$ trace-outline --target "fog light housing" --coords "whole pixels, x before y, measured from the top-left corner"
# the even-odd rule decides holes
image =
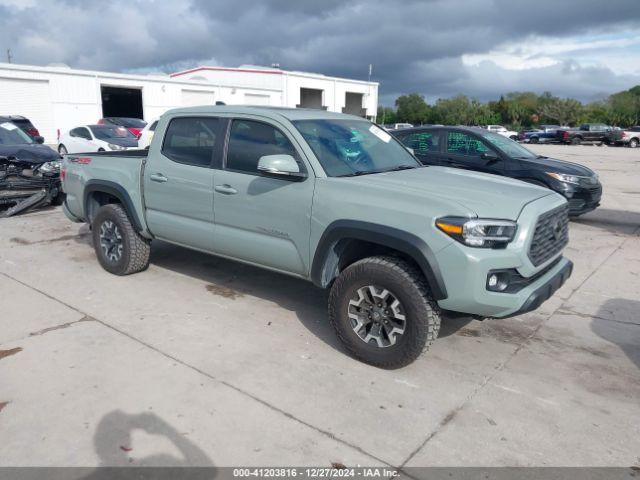
[[[510,275],[506,272],[494,272],[489,274],[487,278],[487,289],[490,291],[499,292],[503,292],[507,289],[509,285]]]

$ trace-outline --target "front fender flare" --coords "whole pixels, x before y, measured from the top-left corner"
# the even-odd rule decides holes
[[[313,259],[310,277],[314,284],[325,289],[333,278],[328,278],[332,273],[328,272],[326,268],[332,256],[336,255],[334,249],[340,240],[345,239],[360,240],[381,245],[398,251],[412,258],[419,266],[426,278],[434,299],[439,300],[447,298],[447,291],[434,252],[424,240],[412,234],[389,226],[353,220],[339,220],[331,223],[326,229],[319,242]]]

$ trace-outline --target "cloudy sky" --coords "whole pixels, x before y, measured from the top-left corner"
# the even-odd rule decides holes
[[[373,79],[380,82],[381,103],[390,105],[400,93],[421,92],[429,101],[462,93],[484,100],[496,98],[502,93],[517,90],[548,91],[589,101],[640,83],[640,0],[631,0],[295,0],[0,0],[0,49],[10,48],[15,63],[42,65],[61,62],[76,68],[126,72],[175,71],[203,64],[228,66],[281,64],[282,68],[366,79],[369,64],[373,64]]]

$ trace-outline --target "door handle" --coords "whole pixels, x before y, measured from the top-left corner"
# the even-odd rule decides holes
[[[222,185],[217,185],[214,187],[215,191],[224,194],[228,195],[232,195],[238,193],[236,189],[232,187],[228,184],[224,184]]]
[[[168,181],[168,178],[162,174],[160,173],[155,173],[150,175],[150,180],[156,182],[160,183],[164,183]]]

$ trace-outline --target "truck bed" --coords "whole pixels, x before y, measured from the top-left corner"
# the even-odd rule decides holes
[[[116,151],[88,152],[84,153],[68,154],[68,157],[80,157],[78,156],[87,157],[133,157],[138,158],[142,157],[146,158],[149,152],[148,149],[129,149],[131,150]]]
[[[126,196],[128,201],[138,212],[142,212],[141,180],[142,168],[148,154],[148,150],[127,150],[114,152],[96,152],[67,155],[63,162],[63,188],[66,194],[66,208],[76,217],[85,221],[90,220],[91,212],[87,211],[90,206],[87,200],[87,195],[98,186],[104,187],[115,195]]]

